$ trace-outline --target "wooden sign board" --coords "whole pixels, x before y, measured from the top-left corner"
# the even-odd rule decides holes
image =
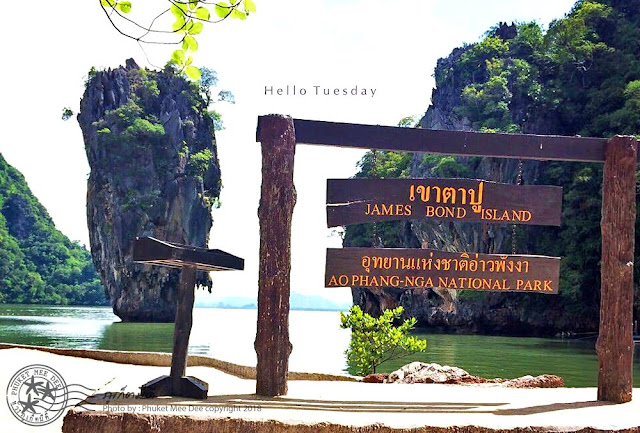
[[[554,257],[523,255],[502,255],[450,252],[426,249],[354,248],[327,249],[325,287],[353,287],[442,288],[458,290],[529,292],[547,294],[558,294],[560,258]]]
[[[480,180],[456,179],[327,179],[327,226],[331,227],[357,223],[388,220],[433,218],[438,219],[517,224],[553,225],[557,226],[561,225],[562,187],[552,186],[522,185],[504,184]]]

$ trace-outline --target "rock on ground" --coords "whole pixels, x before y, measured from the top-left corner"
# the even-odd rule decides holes
[[[435,363],[412,362],[385,376],[384,374],[377,374],[366,376],[362,382],[379,383],[427,383],[450,384],[492,384],[506,387],[523,388],[552,388],[563,387],[564,383],[562,378],[558,376],[545,374],[535,377],[528,375],[513,379],[505,379],[499,378],[489,379],[471,375],[466,371],[457,367],[445,366]]]

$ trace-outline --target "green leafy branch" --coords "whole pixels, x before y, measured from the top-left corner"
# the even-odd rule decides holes
[[[394,309],[385,310],[379,318],[375,318],[368,314],[363,312],[359,306],[353,306],[347,314],[341,312],[341,328],[350,328],[352,332],[351,342],[346,352],[348,364],[356,369],[359,374],[365,375],[376,372],[378,366],[384,362],[400,358],[414,353],[426,351],[427,341],[409,335],[409,331],[416,325],[416,318],[407,319],[399,326],[394,326],[394,321],[400,319],[404,309],[400,306]]]
[[[149,25],[145,26],[126,16],[132,9],[132,1],[100,0],[100,4],[112,26],[122,35],[135,40],[140,44],[170,44],[182,46],[173,52],[168,63],[180,73],[184,73],[189,78],[195,81],[199,80],[201,76],[201,69],[193,65],[193,54],[198,50],[198,42],[195,36],[199,35],[204,29],[204,23],[218,23],[228,18],[241,20],[245,20],[252,13],[256,13],[256,7],[253,0],[242,0],[227,2],[214,2],[206,0],[189,0],[185,1],[173,0],[167,0],[170,6],[155,16]],[[169,11],[175,18],[170,30],[155,28],[155,22]],[[116,18],[131,24],[144,32],[138,36],[129,33],[116,23]],[[161,35],[179,36],[178,39],[167,40],[159,39]],[[214,19],[209,9],[213,5]]]

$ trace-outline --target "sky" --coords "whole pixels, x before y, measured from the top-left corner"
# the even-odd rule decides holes
[[[259,233],[257,211],[261,178],[260,144],[254,141],[258,115],[276,113],[304,119],[371,124],[393,125],[406,116],[420,117],[428,108],[434,81],[432,75],[438,58],[445,57],[457,46],[478,41],[489,28],[499,22],[536,21],[544,26],[571,10],[574,0],[408,0],[401,2],[386,0],[255,0],[257,12],[244,21],[230,20],[204,27],[194,63],[218,71],[219,87],[233,92],[236,104],[219,103],[214,107],[222,114],[226,129],[216,134],[223,186],[220,209],[214,210],[210,246],[245,258],[245,271],[214,273],[214,297],[239,296],[256,298],[257,292]],[[62,107],[70,107],[77,114],[89,68],[115,68],[132,56],[142,68],[165,64],[174,48],[170,46],[141,46],[117,33],[106,18],[97,0],[75,2],[62,8],[58,2],[38,0],[29,4],[34,12],[20,19],[7,19],[0,28],[2,38],[8,46],[0,73],[0,151],[7,161],[23,173],[33,193],[48,210],[58,229],[71,239],[89,245],[86,217],[86,183],[89,172],[81,132],[75,117],[65,122],[61,120]],[[325,248],[342,246],[338,231],[326,228],[326,179],[353,177],[363,150],[301,145],[296,150],[294,181],[298,194],[292,229],[292,290],[303,294],[318,295],[340,302],[351,301],[349,288],[324,288]],[[164,3],[157,0],[132,0],[132,16],[146,17],[149,11],[160,11]],[[317,89],[368,89],[366,96],[315,94]]]

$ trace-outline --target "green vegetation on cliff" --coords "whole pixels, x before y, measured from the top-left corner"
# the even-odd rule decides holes
[[[21,173],[7,163],[0,154],[0,303],[21,303],[73,305],[103,305],[107,303],[102,286],[91,261],[90,253],[80,245],[71,241],[56,229],[53,222],[45,209],[32,194]]]
[[[419,124],[424,127],[434,127],[434,112],[451,127],[486,131],[607,137],[617,134],[640,135],[640,0],[635,0],[578,1],[565,18],[552,22],[546,32],[538,23],[500,24],[488,31],[481,41],[454,50],[448,58],[439,60],[434,74],[436,82],[432,106]],[[602,165],[564,162],[543,162],[530,169],[532,183],[563,186],[562,227],[517,227],[518,252],[562,256],[560,296],[555,298],[516,294],[461,293],[460,303],[470,299],[492,309],[497,303],[497,297],[513,303],[515,317],[538,315],[548,322],[547,331],[554,330],[554,317],[564,316],[576,328],[563,330],[592,330],[597,329],[600,279],[600,234]],[[371,154],[366,155],[361,162],[358,177],[472,177],[478,175],[481,158],[455,158],[447,156],[419,155],[410,158],[400,155],[378,153],[377,160],[382,162],[383,176],[379,167],[374,173]],[[371,229],[361,225],[346,228],[345,244],[371,243]],[[380,243],[390,246],[406,243],[406,225],[396,224]],[[636,318],[640,316],[640,302],[636,285]],[[504,252],[511,252],[510,239],[502,244]],[[636,230],[636,246],[640,232],[638,224]]]

